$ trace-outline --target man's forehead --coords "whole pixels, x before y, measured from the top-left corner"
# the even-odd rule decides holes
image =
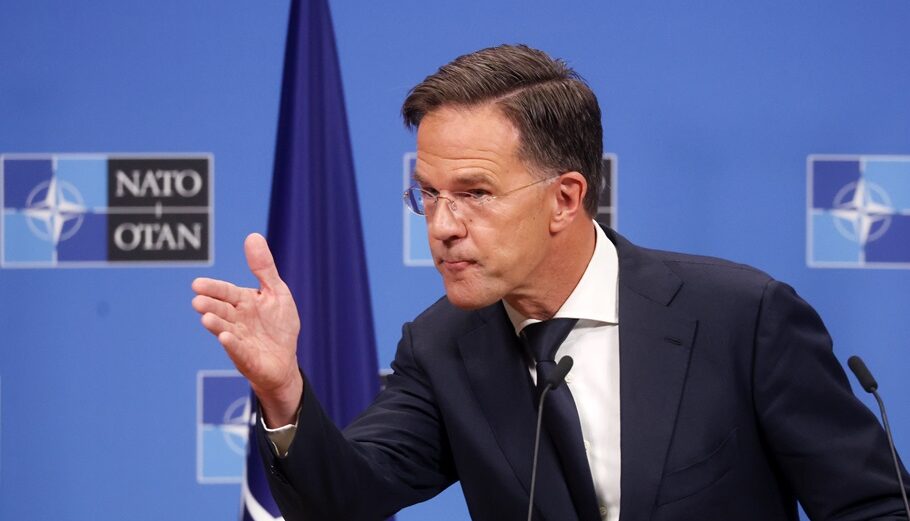
[[[498,107],[488,104],[468,107],[460,106],[448,106],[437,109],[427,114],[420,123],[417,133],[417,156],[413,178],[419,184],[440,189],[457,189],[484,184],[499,188],[511,184],[513,176],[524,176],[528,170],[519,156],[519,133]]]

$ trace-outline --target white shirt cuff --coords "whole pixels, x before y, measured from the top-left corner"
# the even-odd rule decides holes
[[[294,423],[283,426],[273,429],[268,428],[264,421],[264,418],[260,414],[260,421],[268,436],[276,455],[280,458],[286,457],[290,446],[296,433],[297,427],[297,423],[299,420],[299,409]]]

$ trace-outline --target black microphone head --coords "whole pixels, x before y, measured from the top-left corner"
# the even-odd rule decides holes
[[[877,390],[878,386],[877,382],[865,364],[860,357],[853,355],[848,360],[848,365],[865,391],[871,393]]]
[[[572,368],[575,361],[569,356],[563,356],[558,362],[554,371],[547,383],[555,390],[557,388],[564,382],[567,375]]]

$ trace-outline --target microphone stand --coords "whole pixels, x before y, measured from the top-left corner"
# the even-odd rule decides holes
[[[902,477],[890,426],[887,417],[883,401],[877,391],[878,386],[877,382],[861,358],[857,356],[853,356],[848,359],[848,365],[865,391],[873,395],[877,401],[880,411],[884,428],[889,445],[891,454],[908,520],[910,520],[910,507]]]
[[[537,468],[542,421],[545,399],[550,390],[556,389],[564,382],[567,375],[574,364],[574,360],[569,356],[563,356],[558,363],[554,371],[550,376],[541,394],[538,407],[538,411],[532,467],[532,473],[530,489],[530,494],[528,506],[527,521],[532,521],[533,508],[536,485]]]

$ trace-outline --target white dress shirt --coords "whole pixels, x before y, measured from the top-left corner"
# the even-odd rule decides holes
[[[558,350],[557,357],[568,355],[573,357],[575,364],[566,381],[576,404],[585,446],[602,519],[606,521],[618,521],[620,501],[620,413],[618,307],[618,259],[615,247],[595,222],[596,237],[595,250],[583,276],[554,318],[577,318],[578,322]],[[296,432],[296,423],[274,429],[265,426],[264,420],[260,419],[278,455],[284,457]],[[503,301],[504,307],[518,335],[525,326],[540,321],[527,318]],[[536,369],[534,361],[529,360],[529,370],[536,384]]]
[[[621,467],[618,305],[618,259],[615,247],[600,227],[595,224],[596,232],[595,251],[579,283],[553,318],[577,318],[578,322],[558,350],[556,358],[570,354],[575,363],[566,380],[576,405],[588,461],[603,520],[618,521],[620,501],[620,475]],[[541,321],[527,318],[503,301],[504,306],[517,334],[526,326]],[[534,360],[529,360],[529,371],[536,385],[536,369]]]

